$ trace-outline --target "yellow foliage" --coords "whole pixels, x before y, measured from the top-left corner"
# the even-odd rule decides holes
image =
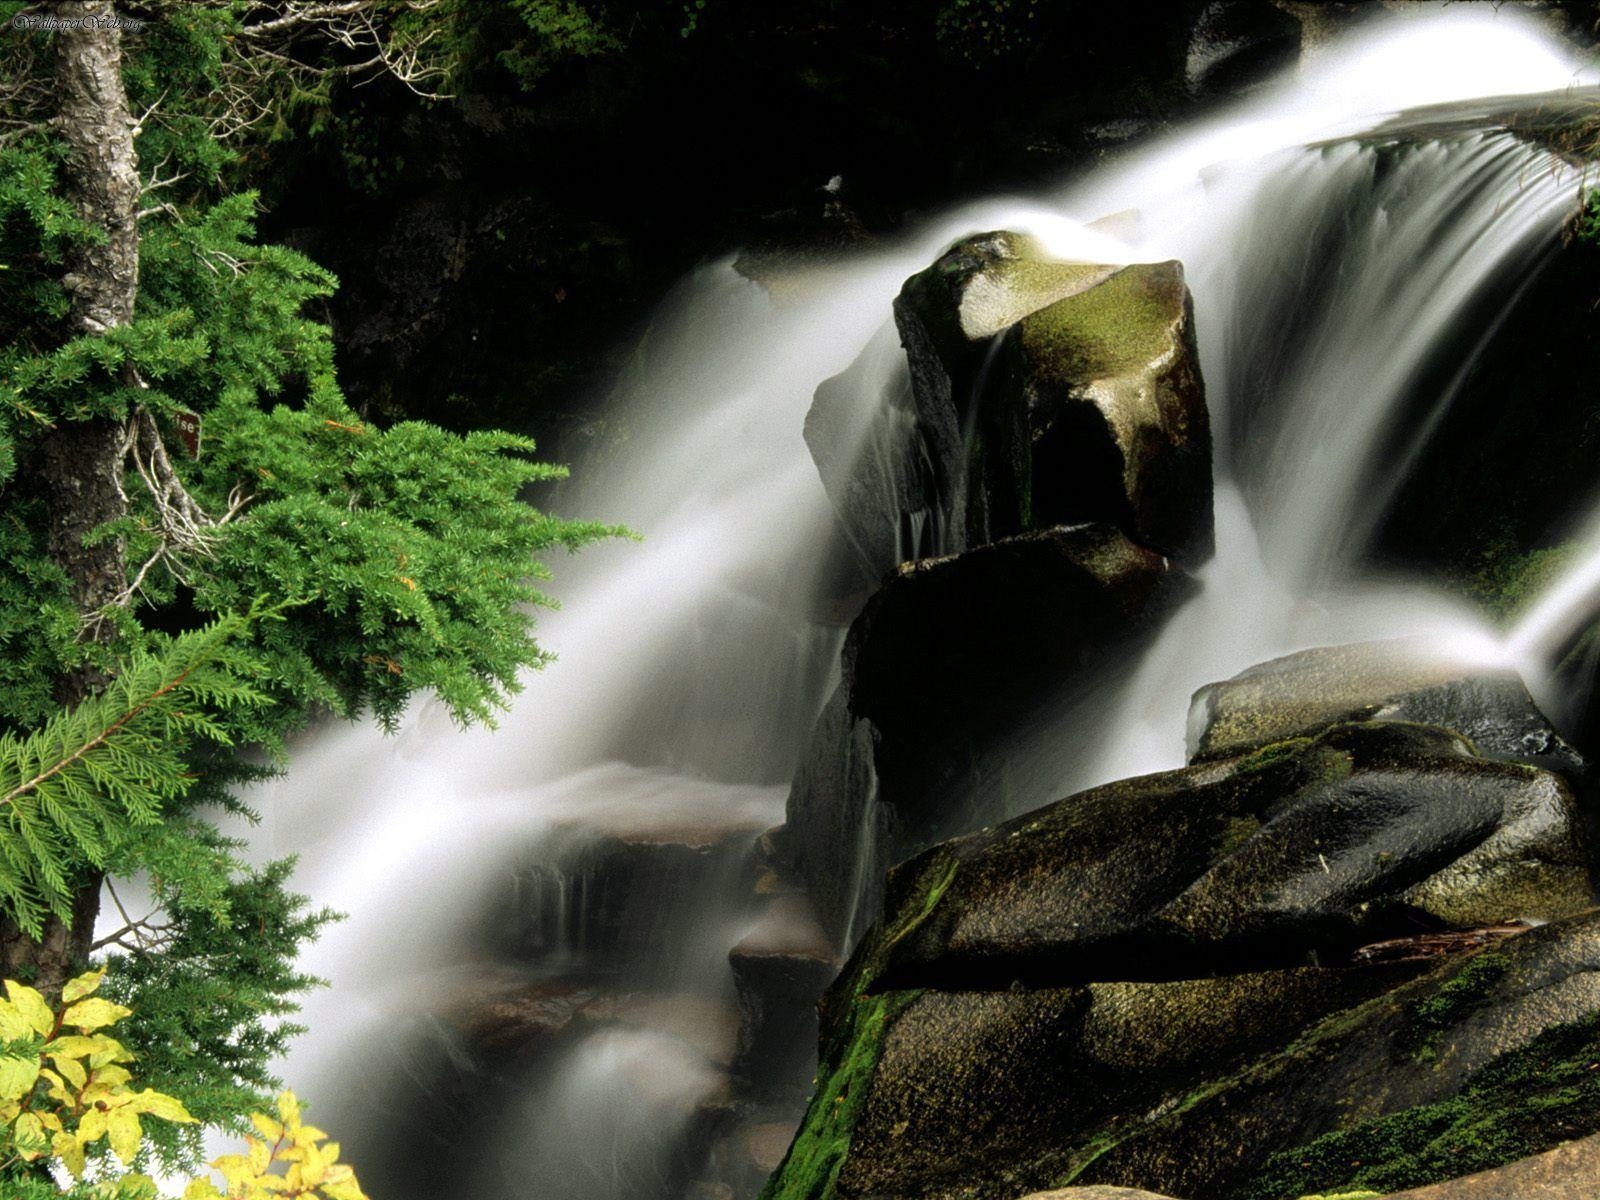
[[[338,1162],[339,1144],[327,1141],[326,1133],[301,1121],[299,1102],[292,1091],[279,1096],[276,1117],[256,1112],[251,1120],[261,1137],[247,1137],[245,1154],[221,1156],[210,1165],[223,1176],[225,1190],[219,1190],[212,1180],[194,1180],[185,1191],[183,1200],[279,1200],[285,1196],[302,1200],[367,1200],[350,1165]]]
[[[9,980],[0,1003],[0,1176],[10,1167],[47,1158],[58,1160],[75,1179],[84,1176],[88,1155],[102,1140],[125,1168],[132,1168],[143,1143],[143,1117],[183,1124],[196,1121],[177,1098],[147,1089],[135,1090],[126,1064],[133,1056],[120,1042],[102,1032],[132,1014],[128,1008],[95,996],[105,973],[97,970],[81,975],[64,986],[60,1011],[55,1010],[39,991]],[[184,1200],[365,1200],[351,1166],[338,1162],[339,1148],[320,1130],[301,1121],[299,1102],[291,1091],[278,1098],[276,1115],[252,1114],[252,1122],[260,1137],[248,1137],[246,1154],[222,1156],[209,1165],[223,1177],[222,1189],[211,1179],[194,1179],[184,1192]],[[98,1185],[95,1194],[110,1197],[154,1196],[156,1186],[146,1175],[126,1174]]]

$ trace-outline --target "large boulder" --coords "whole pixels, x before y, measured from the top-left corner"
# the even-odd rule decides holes
[[[1496,926],[1509,920],[1549,921],[1584,911],[1594,903],[1578,803],[1565,779],[1543,770],[1481,759],[1455,732],[1421,726],[1352,724],[1236,759],[1106,785],[1009,823],[947,843],[904,869],[943,877],[937,896],[923,898],[918,925],[885,949],[879,971],[885,987],[1053,986],[1092,979],[1186,979],[1214,971],[1344,960],[1361,945],[1428,931]]]
[[[765,1199],[1000,1200],[1067,1185],[1136,1189],[1195,1200],[1279,1200],[1360,1190],[1374,1195],[1496,1169],[1600,1130],[1600,929],[1583,804],[1564,775],[1513,755],[1489,757],[1458,729],[1383,718],[1342,696],[1317,715],[1298,705],[1286,738],[1184,769],[1097,788],[1020,819],[937,846],[890,873],[883,912],[822,1004],[822,1062],[812,1106]],[[1446,725],[1471,725],[1486,713],[1481,689],[1426,677],[1379,697],[1426,696],[1426,712]]]
[[[1116,265],[1052,262],[1032,240],[1006,232],[968,238],[906,283],[895,303],[895,319],[907,356],[917,428],[952,548],[975,545],[1022,531],[1077,521],[1111,521],[1136,541],[1191,565],[1208,557],[1212,545],[1210,432],[1194,337],[1192,307],[1179,263]]]
[[[1188,724],[1188,746],[1190,762],[1223,758],[1288,738],[1302,736],[1339,721],[1397,721],[1444,725],[1468,737],[1484,756],[1547,765],[1576,777],[1586,774],[1586,764],[1538,708],[1519,677],[1511,671],[1461,661],[1419,638],[1314,648],[1250,667],[1231,679],[1202,687],[1192,698]]]
[[[841,683],[821,716],[789,798],[788,829],[798,867],[831,934],[842,937],[865,881],[880,877],[886,866],[944,836],[972,828],[997,815],[988,802],[1004,790],[1004,760],[985,751],[1064,689],[1084,686],[1098,668],[1155,629],[1160,619],[1195,589],[1191,578],[1110,526],[1091,524],[1024,534],[952,557],[907,563],[890,576],[853,623],[843,651]]]
[[[1600,1129],[1600,1080],[1593,1068],[1600,1025],[1600,918],[1588,913],[1528,931],[1473,953],[1430,958],[1237,973],[1211,978],[1147,982],[1110,980],[1057,987],[862,989],[873,954],[829,997],[819,1089],[786,1162],[767,1187],[766,1200],[824,1200],[829,1197],[1004,1198],[1071,1183],[1120,1186],[1208,1200],[1286,1200],[1312,1193],[1416,1186],[1499,1165]],[[914,929],[916,912],[907,908],[888,922],[885,938]]]
[[[1211,556],[1213,534],[1210,427],[1195,345],[1192,306],[1179,262],[1127,266],[1094,287],[1058,301],[1021,319],[1003,338],[994,370],[1003,403],[1019,398],[1029,451],[1020,469],[1018,522],[1024,527],[1080,520],[1110,520],[1138,542],[1193,566]]]

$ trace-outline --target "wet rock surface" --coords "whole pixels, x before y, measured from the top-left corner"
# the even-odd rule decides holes
[[[874,875],[932,840],[983,821],[971,800],[1002,787],[985,746],[1064,691],[1087,686],[1095,670],[1138,643],[1195,587],[1188,576],[1107,525],[1081,525],[1022,535],[956,556],[903,565],[869,601],[846,637],[840,687],[822,715],[790,796],[788,814],[800,871],[832,936],[841,935],[863,871]],[[876,820],[885,823],[882,836],[863,840],[863,829]]]
[[[907,283],[895,303],[895,319],[907,357],[916,442],[927,462],[949,548],[958,549],[1054,524],[1108,521],[1142,544],[1193,566],[1211,551],[1211,436],[1195,342],[1192,306],[1178,262],[1123,266],[1052,261],[1032,239],[999,231],[963,240]]]
[[[1066,1187],[1059,1198],[1157,1195],[1209,1200],[1270,1200],[1423,1187],[1494,1188],[1493,1178],[1539,1181],[1580,1151],[1556,1149],[1600,1130],[1600,926],[1577,756],[1530,752],[1523,735],[1548,728],[1517,679],[1423,666],[1393,648],[1336,648],[1265,665],[1211,690],[1212,718],[1200,726],[1221,756],[1172,772],[1099,787],[1017,820],[936,846],[889,875],[883,912],[822,1004],[822,1054],[813,1106],[765,1197],[1005,1198]],[[1428,1200],[1513,1192],[1441,1190]]]
[[[945,844],[903,869],[912,874],[943,873],[944,883],[915,927],[884,952],[884,986],[1003,986],[1114,978],[1161,978],[1342,957],[1362,943],[1440,928],[1469,928],[1517,917],[1548,921],[1587,909],[1594,897],[1576,798],[1563,778],[1534,768],[1481,760],[1458,734],[1430,726],[1337,726],[1310,740],[1278,744],[1254,756],[1106,785],[1010,823]]]
[[[841,961],[807,897],[797,891],[775,897],[757,924],[728,954],[738,998],[739,1028],[733,1071],[753,1094],[803,1097],[809,1093],[817,1030],[816,1002],[840,969]],[[776,1158],[763,1176],[776,1166]]]
[[[1206,685],[1193,696],[1189,718],[1188,747],[1190,762],[1222,758],[1311,732],[1338,721],[1396,721],[1447,726],[1466,736],[1484,756],[1546,765],[1579,778],[1586,773],[1586,763],[1539,710],[1519,677],[1512,671],[1465,663],[1417,641],[1392,641],[1314,648],[1252,667],[1229,680]]]

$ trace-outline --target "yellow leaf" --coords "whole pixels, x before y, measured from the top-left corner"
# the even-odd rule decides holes
[[[0,1099],[9,1100],[16,1100],[26,1095],[34,1086],[40,1071],[40,1064],[38,1060],[13,1056],[0,1056]]]
[[[18,1153],[27,1161],[33,1161],[44,1153],[49,1143],[39,1117],[31,1112],[22,1114],[12,1127],[12,1135]]]
[[[91,1107],[84,1114],[77,1127],[76,1134],[79,1143],[84,1146],[91,1144],[105,1134],[108,1121],[108,1111],[100,1108]]]
[[[79,1140],[67,1133],[57,1133],[52,1139],[52,1151],[75,1177],[83,1175],[85,1168],[85,1158],[82,1145]]]
[[[69,1083],[74,1090],[80,1091],[86,1086],[88,1078],[87,1073],[81,1063],[69,1056],[58,1054],[49,1055],[55,1063],[57,1069],[64,1080]]]
[[[145,1113],[167,1121],[186,1123],[196,1123],[196,1119],[190,1115],[182,1103],[173,1097],[147,1089],[132,1097],[131,1104],[135,1111]]]
[[[231,1192],[240,1190],[255,1177],[261,1173],[252,1166],[251,1158],[241,1155],[225,1155],[214,1160],[210,1165],[222,1174],[227,1188]]]
[[[69,1005],[96,991],[103,979],[105,972],[103,968],[80,975],[69,982],[64,986],[62,993],[62,1002]]]
[[[131,1165],[138,1151],[142,1135],[142,1131],[138,1115],[130,1106],[113,1110],[107,1117],[108,1137],[111,1148],[124,1165]]]
[[[90,998],[69,1006],[62,1015],[62,1024],[75,1027],[87,1033],[113,1024],[132,1014],[130,1009],[100,998]]]
[[[183,1200],[225,1200],[223,1194],[217,1190],[213,1182],[208,1179],[195,1179],[187,1185],[183,1194]]]
[[[283,1126],[279,1122],[264,1114],[258,1112],[251,1114],[251,1121],[256,1130],[268,1141],[275,1143],[281,1140],[284,1135]]]
[[[34,1032],[30,1023],[19,1009],[9,1001],[0,999],[0,1040],[9,1041],[20,1040],[31,1036]]]
[[[105,1035],[95,1035],[89,1036],[68,1034],[53,1039],[44,1046],[46,1054],[59,1055],[82,1059],[123,1050],[120,1043]]]
[[[278,1098],[277,1104],[280,1117],[285,1125],[291,1129],[299,1125],[300,1119],[300,1106],[298,1100],[293,1091],[285,1091]]]
[[[322,1185],[322,1191],[328,1200],[369,1200],[361,1189],[355,1177],[351,1176],[337,1180],[331,1179]]]
[[[254,1174],[259,1175],[265,1173],[271,1163],[272,1157],[271,1148],[265,1143],[253,1138],[247,1138],[249,1167]]]
[[[12,1004],[32,1029],[42,1036],[49,1036],[55,1028],[55,1019],[51,1008],[38,991],[12,980],[6,980],[5,987]]]

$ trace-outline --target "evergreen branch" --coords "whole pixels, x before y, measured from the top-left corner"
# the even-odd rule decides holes
[[[185,795],[193,779],[186,752],[197,739],[227,741],[214,714],[261,702],[248,680],[256,665],[236,644],[256,613],[221,618],[209,626],[171,640],[161,651],[136,653],[104,691],[54,715],[30,734],[0,734],[0,900],[25,931],[34,932],[47,914],[65,915],[71,904],[74,880],[86,867],[102,868],[138,827],[156,823],[167,804]]]

